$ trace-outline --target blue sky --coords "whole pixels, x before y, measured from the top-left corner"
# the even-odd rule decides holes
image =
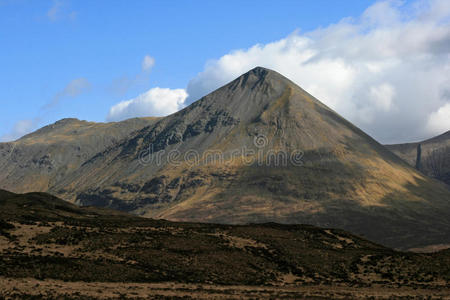
[[[193,97],[201,96],[249,68],[252,62],[283,71],[283,64],[277,64],[279,53],[271,55],[267,46],[278,41],[294,39],[296,44],[307,38],[318,44],[331,36],[338,36],[347,23],[358,28],[358,34],[362,37],[373,31],[417,21],[423,11],[434,11],[428,1],[381,4],[372,1],[133,1],[60,1],[0,0],[0,102],[2,107],[0,133],[1,140],[11,140],[22,134],[62,118],[71,117],[94,121],[117,120],[133,116],[135,111],[158,115],[172,112],[195,100],[188,98],[185,102],[184,90]],[[359,107],[361,103],[340,105],[359,94],[354,91],[343,93],[334,107],[330,96],[323,92],[324,102],[378,138],[388,141],[395,139],[413,139],[437,132],[447,127],[432,125],[430,130],[415,134],[400,136],[382,135],[383,130],[352,115],[366,113],[345,106]],[[154,101],[147,111],[140,106],[123,113],[111,114],[111,108],[122,101],[136,98],[141,95],[140,101]],[[373,82],[373,94],[395,99],[400,94],[395,89],[399,83],[394,78],[388,82]],[[444,119],[447,115],[446,97],[435,101],[422,122],[433,113]],[[248,61],[237,60],[240,66],[232,70],[223,67],[223,59],[227,54],[233,57],[240,48]],[[448,15],[434,17],[445,32],[437,38],[447,42]],[[442,60],[448,59],[447,44],[444,43],[444,54],[433,58],[434,63],[442,65]],[[385,25],[385,17],[394,11],[399,15],[395,23]],[[369,25],[367,10],[374,6],[375,25]],[[333,56],[337,63],[347,56],[344,49]],[[155,88],[169,89],[165,93],[144,94]],[[227,74],[208,84],[214,72]],[[259,45],[263,54],[252,54],[250,48]],[[167,96],[168,102],[175,101],[175,105],[159,108]],[[373,107],[394,108],[383,100]],[[142,62],[147,55],[153,61],[145,68]],[[328,53],[330,46],[315,49],[319,53]],[[304,82],[293,73],[289,77],[300,84]],[[308,91],[314,91],[314,85],[305,82]],[[349,36],[333,43],[345,44]],[[183,89],[183,93],[169,94],[176,89]],[[402,71],[415,66],[403,64]],[[442,74],[442,83],[448,79],[448,74]],[[441,74],[445,70],[434,70],[433,74]],[[361,85],[359,81],[352,80],[354,86]],[[414,119],[400,125],[407,127]],[[348,75],[335,73],[336,78]],[[446,11],[446,5],[438,2]],[[337,32],[323,33],[332,30]]]

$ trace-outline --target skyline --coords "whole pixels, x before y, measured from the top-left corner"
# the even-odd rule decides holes
[[[162,116],[175,112],[252,68],[259,65],[280,72],[378,140],[385,143],[414,141],[442,133],[450,128],[450,3],[445,1],[418,1],[396,2],[355,1],[339,4],[322,1],[312,3],[285,1],[282,8],[268,2],[263,5],[247,2],[236,11],[237,1],[226,5],[207,3],[183,4],[173,11],[169,2],[136,2],[130,5],[115,1],[112,7],[101,1],[86,5],[80,2],[59,1],[35,2],[23,1],[0,1],[0,41],[4,45],[0,61],[3,67],[0,100],[4,108],[0,139],[6,142],[63,118],[72,117],[98,122],[115,121],[137,116]],[[147,19],[147,12],[158,12]],[[319,9],[326,4],[329,10]]]

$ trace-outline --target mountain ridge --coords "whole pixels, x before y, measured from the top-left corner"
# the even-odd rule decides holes
[[[422,141],[410,143],[396,144],[385,145],[385,147],[407,162],[410,166],[414,167],[426,175],[441,181],[450,186],[450,130],[446,132],[434,137]]]
[[[362,131],[279,73],[262,68],[255,68],[180,111],[166,117],[152,120],[138,128],[126,131],[113,142],[104,143],[78,164],[76,168],[51,181],[49,186],[39,188],[80,205],[92,205],[110,207],[141,215],[178,221],[187,221],[240,224],[254,222],[306,223],[321,226],[342,228],[392,247],[407,248],[450,242],[450,193],[445,186],[423,175]],[[12,177],[10,181],[0,178],[0,187],[13,189],[21,186],[20,177]],[[20,170],[20,164],[3,160],[3,164],[14,170]],[[219,157],[211,162],[206,159],[204,153],[218,153]],[[75,140],[79,138],[78,134],[69,137]],[[195,155],[187,160],[186,153]],[[173,159],[173,154],[178,154],[178,160]]]

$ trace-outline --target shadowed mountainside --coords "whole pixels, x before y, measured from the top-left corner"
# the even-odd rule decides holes
[[[450,254],[449,250],[428,254],[398,252],[338,229],[323,229],[308,225],[283,225],[274,223],[242,225],[230,225],[187,223],[179,223],[143,218],[109,210],[89,207],[81,208],[45,193],[15,194],[0,190],[0,271],[1,277],[0,296],[10,279],[19,278],[34,278],[40,280],[62,280],[59,285],[64,286],[68,282],[160,283],[164,282],[221,285],[257,285],[271,287],[290,286],[313,287],[317,285],[330,286],[330,291],[339,286],[349,286],[378,289],[383,288],[411,288],[410,293],[414,294],[417,289],[429,289],[444,292],[450,279]],[[80,291],[88,289],[85,283],[79,286]],[[290,297],[296,298],[293,289]]]
[[[450,131],[447,132],[440,135],[421,142],[400,144],[385,145],[386,147],[409,164],[427,175],[450,185]]]
[[[147,120],[145,124],[122,131],[123,135],[112,136],[106,131],[102,136],[114,137],[114,142],[96,143],[96,134],[86,136],[68,129],[63,132],[61,140],[50,144],[47,137],[53,135],[53,129],[29,136],[16,142],[14,150],[2,151],[0,164],[5,171],[0,179],[0,187],[18,192],[47,191],[77,204],[109,207],[149,217],[173,220],[240,224],[254,222],[303,223],[344,229],[392,247],[407,248],[450,243],[450,193],[445,185],[424,176],[377,142],[289,80],[276,72],[262,68],[256,68],[182,110],[164,118]],[[66,140],[77,142],[81,137],[86,141],[92,138],[86,145],[100,145],[72,164],[73,149],[59,147]],[[59,168],[49,167],[55,165],[60,155],[66,159]],[[0,149],[11,149],[12,144],[1,144]],[[35,160],[41,166],[29,171]],[[122,123],[113,123],[119,129]],[[33,147],[43,149],[39,153]],[[94,132],[97,125],[91,124]],[[111,124],[100,124],[106,128]]]

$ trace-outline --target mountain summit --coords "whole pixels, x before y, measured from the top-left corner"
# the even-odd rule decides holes
[[[136,118],[133,123],[91,124],[88,131],[84,126],[71,122],[56,133],[51,128],[14,143],[0,144],[0,164],[7,173],[0,176],[0,187],[17,192],[46,191],[81,205],[106,206],[149,217],[173,220],[226,223],[274,222],[287,223],[303,223],[345,229],[389,246],[404,248],[450,243],[450,193],[446,186],[421,174],[366,134],[288,79],[274,71],[257,67],[178,112],[163,118],[141,120]],[[83,147],[92,147],[83,156],[74,158],[74,153],[83,152]],[[104,141],[104,137],[110,131],[118,134]],[[75,147],[77,141],[84,141],[78,151]]]

